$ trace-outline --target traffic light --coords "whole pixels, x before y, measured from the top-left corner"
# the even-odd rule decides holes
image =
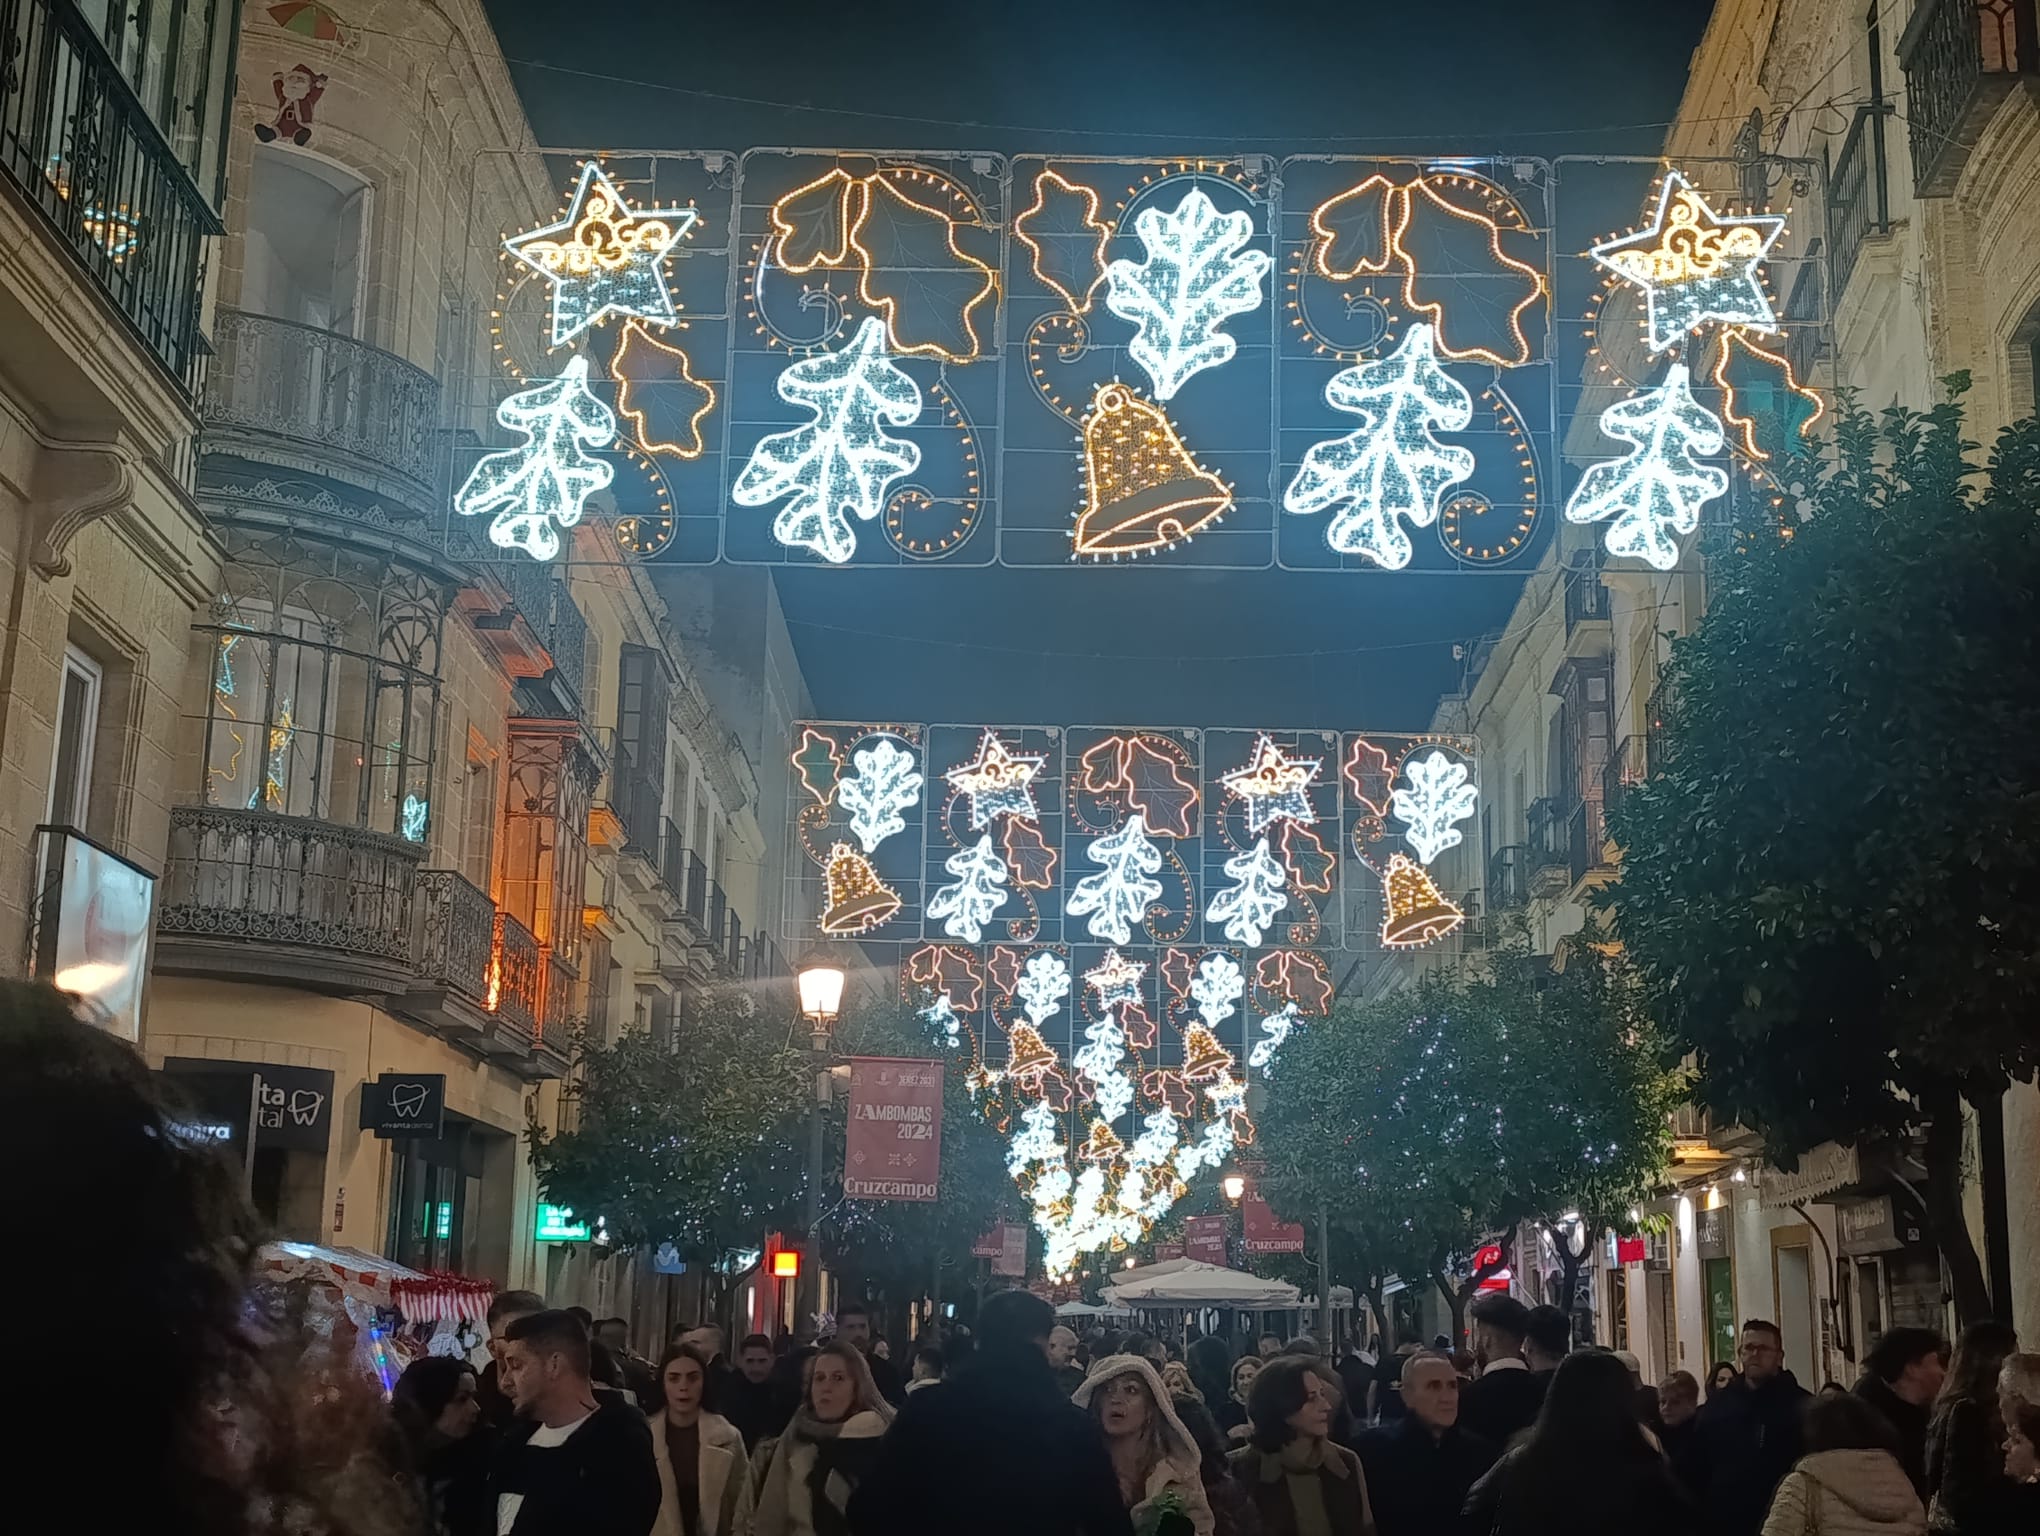
[[[801,1259],[800,1251],[796,1249],[781,1249],[771,1253],[771,1275],[777,1279],[797,1279],[800,1273]]]

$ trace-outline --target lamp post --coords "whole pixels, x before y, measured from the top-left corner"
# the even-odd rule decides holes
[[[831,1031],[840,1011],[847,976],[844,968],[824,955],[815,955],[798,969],[797,980],[801,1014],[809,1026],[814,1092],[809,1109],[809,1164],[805,1204],[805,1239],[807,1250],[797,1278],[795,1332],[810,1322],[818,1309],[819,1283],[818,1224],[825,1155],[825,1117],[831,1094],[828,1057]]]

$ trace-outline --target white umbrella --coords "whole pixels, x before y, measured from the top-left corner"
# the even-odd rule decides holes
[[[1256,1308],[1289,1308],[1297,1305],[1299,1293],[1294,1285],[1196,1261],[1174,1260],[1139,1271],[1127,1271],[1106,1288],[1103,1295],[1112,1303],[1146,1308],[1182,1308],[1222,1306]]]

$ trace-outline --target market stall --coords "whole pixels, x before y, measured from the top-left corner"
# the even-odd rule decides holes
[[[323,1341],[379,1381],[386,1393],[410,1361],[426,1354],[468,1356],[485,1336],[486,1314],[495,1289],[491,1282],[445,1273],[422,1273],[358,1250],[295,1242],[272,1242],[258,1251],[254,1278],[255,1300],[270,1321],[309,1341]]]

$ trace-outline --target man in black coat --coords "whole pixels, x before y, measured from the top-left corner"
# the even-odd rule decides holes
[[[500,1364],[505,1346],[505,1335],[509,1327],[523,1318],[545,1311],[545,1299],[535,1291],[511,1290],[498,1293],[492,1300],[487,1313],[489,1363],[480,1374],[477,1385],[477,1397],[485,1424],[499,1432],[510,1428],[514,1420],[514,1410],[510,1398],[500,1383]]]
[[[1705,1529],[1712,1536],[1758,1536],[1776,1487],[1801,1454],[1803,1411],[1812,1398],[1783,1366],[1782,1335],[1774,1323],[1754,1318],[1744,1323],[1738,1351],[1742,1377],[1714,1394],[1702,1408],[1684,1466],[1678,1469],[1702,1507]]]
[[[1359,1438],[1357,1447],[1366,1475],[1366,1486],[1378,1536],[1433,1536],[1454,1531],[1471,1487],[1496,1461],[1496,1448],[1458,1426],[1462,1389],[1451,1361],[1428,1351],[1406,1360],[1400,1384],[1407,1414],[1399,1423],[1370,1430]]]
[[[661,1486],[646,1416],[617,1392],[596,1393],[589,1374],[589,1339],[583,1323],[565,1311],[544,1311],[521,1318],[507,1328],[499,1362],[503,1384],[517,1415],[499,1450],[491,1480],[498,1536],[648,1536],[660,1512]]]
[[[1471,1433],[1500,1449],[1506,1449],[1512,1437],[1535,1422],[1548,1382],[1532,1375],[1522,1351],[1529,1321],[1529,1310],[1519,1301],[1506,1293],[1491,1293],[1475,1298],[1468,1311],[1474,1326],[1476,1352],[1483,1362],[1480,1376],[1465,1389],[1459,1409],[1459,1422]]]
[[[1853,1392],[1874,1406],[1892,1427],[1899,1441],[1899,1459],[1924,1504],[1928,1498],[1925,1470],[1925,1448],[1932,1407],[1945,1377],[1949,1343],[1931,1328],[1903,1326],[1886,1331],[1865,1358],[1865,1374]]]
[[[906,1401],[905,1384],[898,1370],[889,1359],[873,1353],[876,1341],[869,1306],[862,1301],[851,1300],[839,1305],[836,1315],[836,1338],[856,1348],[871,1372],[874,1384],[885,1399],[897,1409]]]
[[[1055,1314],[1048,1303],[1026,1291],[1007,1290],[988,1298],[981,1312],[976,1351],[957,1377],[912,1393],[881,1444],[876,1464],[855,1490],[846,1514],[853,1536],[1129,1536],[1132,1528],[1108,1451],[1096,1422],[1060,1392],[1045,1353]]]
[[[747,1335],[738,1347],[736,1373],[722,1384],[722,1396],[710,1405],[732,1423],[742,1435],[748,1452],[762,1439],[782,1433],[790,1417],[773,1382],[774,1352],[771,1337],[760,1332]]]

